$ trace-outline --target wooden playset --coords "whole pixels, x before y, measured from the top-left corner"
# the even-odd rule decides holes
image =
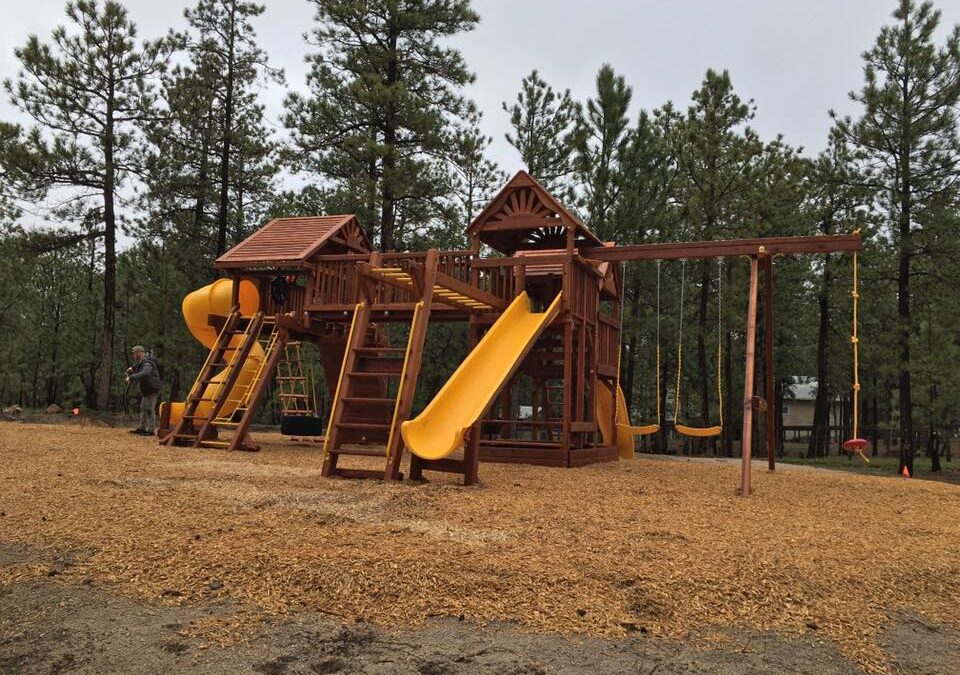
[[[298,362],[301,342],[316,344],[332,401],[324,436],[323,476],[400,478],[403,455],[410,452],[409,477],[418,480],[426,469],[461,473],[466,485],[476,482],[478,461],[518,462],[569,468],[633,455],[633,435],[658,431],[661,423],[630,426],[619,384],[620,330],[623,261],[749,257],[751,269],[747,333],[743,491],[749,493],[750,414],[762,402],[752,395],[752,374],[759,266],[765,269],[766,308],[772,308],[772,259],[775,255],[860,250],[859,234],[617,246],[600,241],[582,222],[530,176],[519,171],[468,227],[469,250],[410,252],[375,252],[355,215],[275,219],[215,261],[224,277],[184,298],[184,320],[194,335],[210,352],[184,402],[162,405],[160,439],[164,444],[237,450],[257,450],[248,429],[271,384],[275,383],[290,434],[316,435],[322,432],[308,377]],[[430,322],[467,322],[468,356],[416,418],[412,416],[425,339]],[[381,457],[383,470],[345,466],[344,458],[352,455]],[[676,431],[699,436],[716,435],[721,427],[684,427],[674,408]],[[389,323],[407,324],[405,339],[391,343]],[[520,397],[531,401],[527,418],[518,415]],[[767,329],[767,364],[772,364],[772,330]],[[772,468],[773,429],[768,427],[768,453]],[[767,369],[767,392],[772,391],[773,372]],[[765,311],[765,322],[772,328],[772,311]]]

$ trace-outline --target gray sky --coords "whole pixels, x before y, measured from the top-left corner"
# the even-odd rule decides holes
[[[707,68],[728,69],[739,96],[754,99],[759,110],[754,125],[766,140],[782,132],[787,141],[812,153],[822,149],[830,123],[827,110],[853,111],[846,94],[862,84],[860,53],[868,48],[896,5],[895,0],[637,0],[473,0],[482,20],[477,29],[454,40],[478,78],[466,93],[475,99],[484,113],[484,131],[495,139],[490,153],[509,173],[519,168],[519,158],[502,137],[509,123],[500,102],[513,100],[522,77],[535,67],[554,88],[570,88],[575,99],[583,100],[592,94],[595,74],[602,63],[610,62],[634,89],[633,114],[662,105],[667,99],[684,109]],[[289,89],[303,89],[306,69],[302,59],[308,48],[301,36],[312,24],[312,6],[305,0],[265,0],[266,12],[255,22],[260,38],[274,65],[285,69]],[[64,0],[0,0],[5,20],[0,25],[0,78],[15,75],[18,65],[12,51],[33,32],[47,39],[52,28],[64,22]],[[125,0],[142,37],[156,37],[172,26],[182,28],[185,0]],[[941,38],[952,25],[960,22],[960,0],[937,0],[943,15]],[[263,94],[271,121],[276,124],[285,91],[276,88]],[[5,99],[0,102],[0,119],[20,119]]]

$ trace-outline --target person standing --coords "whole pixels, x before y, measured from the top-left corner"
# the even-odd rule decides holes
[[[162,383],[159,368],[155,359],[152,355],[146,353],[144,347],[137,345],[132,350],[134,365],[126,370],[126,382],[136,382],[140,389],[141,394],[139,427],[129,432],[138,435],[151,436],[155,433],[156,421],[156,406]]]

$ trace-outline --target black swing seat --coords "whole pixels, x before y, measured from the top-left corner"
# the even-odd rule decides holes
[[[293,436],[314,437],[323,436],[325,432],[325,427],[320,417],[312,415],[283,415],[280,419],[280,432],[282,435]]]

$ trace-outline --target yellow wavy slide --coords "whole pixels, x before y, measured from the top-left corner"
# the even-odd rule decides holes
[[[182,302],[182,311],[185,324],[193,336],[208,349],[212,349],[218,338],[218,331],[209,324],[209,315],[227,317],[231,312],[232,280],[220,279],[188,294]],[[255,343],[239,374],[233,391],[243,391],[256,375],[264,355],[261,346]],[[252,316],[259,309],[259,294],[255,285],[244,279],[240,282],[239,303],[242,316]],[[217,373],[205,389],[203,399],[215,399],[227,370]],[[170,402],[170,423],[175,426],[182,418],[185,402]],[[242,333],[231,337],[230,347],[225,354],[225,360],[230,360],[243,338]],[[230,417],[237,403],[229,401],[237,397],[231,395],[219,414],[224,417]],[[198,404],[196,415],[207,416],[212,406],[208,400]]]
[[[406,447],[419,457],[430,460],[444,458],[463,445],[467,431],[475,423],[512,375],[516,367],[545,328],[549,325],[559,312],[562,293],[558,295],[546,311],[541,313],[531,312],[532,304],[527,292],[522,292],[510,305],[479,342],[434,398],[416,418],[402,423],[401,432]]]

